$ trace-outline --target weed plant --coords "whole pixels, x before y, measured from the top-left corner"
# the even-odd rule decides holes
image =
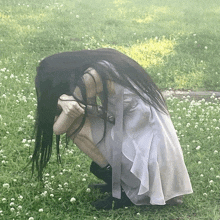
[[[88,172],[91,161],[74,146],[71,142],[65,150],[65,137],[61,138],[62,158],[62,165],[57,166],[55,151],[44,173],[43,183],[39,183],[35,177],[31,178],[31,168],[23,169],[30,160],[34,144],[33,129],[35,117],[36,99],[34,85],[35,69],[41,59],[57,52],[108,47],[116,48],[130,56],[146,68],[154,80],[161,89],[186,89],[201,90],[205,89],[219,91],[219,38],[220,34],[219,21],[219,3],[214,0],[161,1],[157,0],[146,1],[142,0],[133,1],[125,0],[95,0],[91,1],[85,0],[45,0],[32,1],[26,0],[1,0],[0,5],[0,141],[0,219],[6,220],[17,219],[66,219],[175,219],[220,219],[220,178],[219,141],[220,107],[219,100],[213,95],[210,101],[202,100],[196,101],[186,97],[180,100],[173,97],[168,98],[167,102],[173,122],[182,146],[186,164],[192,181],[194,193],[184,198],[184,204],[178,207],[162,206],[135,207],[113,211],[96,211],[90,206],[91,202],[103,196],[100,192],[88,189],[88,183],[99,181]]]

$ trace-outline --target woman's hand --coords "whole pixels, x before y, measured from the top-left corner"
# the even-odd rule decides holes
[[[61,95],[58,101],[58,105],[61,107],[65,114],[69,116],[70,117],[78,118],[80,116],[85,112],[84,108],[85,106],[81,104],[80,104],[71,96],[69,96],[65,94]]]

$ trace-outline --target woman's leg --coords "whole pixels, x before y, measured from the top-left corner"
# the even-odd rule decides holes
[[[95,145],[93,140],[92,135],[90,120],[87,118],[85,123],[83,127],[79,133],[75,136],[70,136],[70,137],[74,142],[80,150],[81,150],[87,155],[96,163],[102,168],[107,166],[108,164],[107,160],[106,159],[99,150],[97,146]],[[75,121],[73,126],[71,126],[71,130],[67,132],[68,137],[71,133],[71,131],[74,131],[79,125],[82,119],[80,118]]]
[[[93,187],[93,188],[97,188],[104,192],[104,191],[109,192],[111,192],[112,186],[112,174],[111,167],[109,166],[107,161],[98,148],[94,143],[92,136],[92,134],[90,120],[87,118],[85,123],[81,131],[75,136],[69,136],[71,135],[71,131],[73,132],[79,125],[82,119],[80,117],[79,119],[74,121],[74,125],[72,126],[70,130],[67,134],[82,151],[91,158],[94,162],[100,166],[101,167],[99,167],[93,163],[90,169],[92,168],[93,172],[91,172],[99,178],[105,181],[107,184],[102,185],[104,184],[99,185],[98,183],[97,187]],[[92,207],[93,206],[97,209],[104,209],[108,210],[113,208],[112,204],[114,201],[114,209],[123,208],[121,207],[129,206],[133,205],[124,192],[122,192],[122,198],[120,199],[116,199],[111,196],[113,195],[110,195],[104,199],[102,200],[98,200],[92,203]]]

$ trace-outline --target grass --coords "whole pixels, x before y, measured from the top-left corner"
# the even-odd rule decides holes
[[[171,97],[167,101],[174,124],[183,149],[186,164],[193,184],[194,194],[185,197],[183,206],[177,207],[166,206],[136,207],[114,211],[95,211],[89,203],[103,196],[98,192],[89,191],[87,187],[89,183],[97,181],[89,172],[89,165],[91,161],[78,150],[76,146],[70,144],[68,149],[64,150],[65,142],[63,136],[62,143],[62,165],[58,166],[54,154],[45,172],[44,181],[44,187],[33,178],[30,178],[30,166],[25,172],[23,169],[29,160],[34,145],[32,136],[36,103],[36,98],[34,88],[35,69],[40,59],[52,54],[64,51],[110,47],[118,49],[132,57],[148,70],[153,79],[161,89],[175,89],[210,90],[219,91],[219,38],[220,34],[219,17],[220,8],[216,1],[190,0],[163,1],[155,0],[146,1],[110,0],[105,1],[97,0],[92,1],[80,0],[73,1],[67,0],[52,0],[31,2],[26,0],[1,0],[0,8],[0,84],[1,88],[0,101],[0,219],[57,219],[188,219],[220,219],[219,142],[219,120],[220,106],[219,101],[212,97],[212,101],[193,101],[186,97],[181,100]]]

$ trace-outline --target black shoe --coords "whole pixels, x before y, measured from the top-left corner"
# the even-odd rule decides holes
[[[91,172],[98,178],[104,181],[107,184],[91,184],[90,183],[89,188],[99,189],[102,192],[111,192],[112,190],[112,169],[110,165],[105,166],[107,167],[102,168],[94,162],[92,162],[90,168],[90,172]]]
[[[111,196],[109,196],[103,199],[101,199],[91,203],[91,205],[97,209],[98,210],[104,209],[105,210],[111,210],[111,209],[115,210],[121,208],[132,206],[134,205],[129,199],[124,192],[122,192],[121,197],[121,199],[117,199]]]

